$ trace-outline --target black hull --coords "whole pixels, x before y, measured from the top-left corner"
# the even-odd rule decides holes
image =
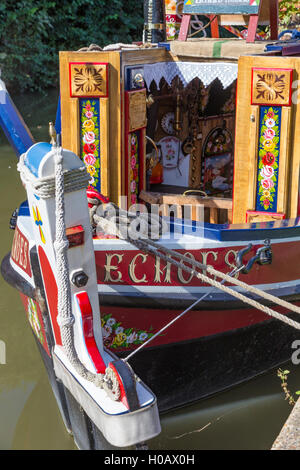
[[[173,344],[143,350],[128,361],[136,373],[150,388],[157,396],[159,410],[162,412],[191,403],[217,393],[255,377],[290,360],[293,351],[292,346],[293,341],[300,338],[300,332],[276,320],[270,320],[252,326],[192,341]]]

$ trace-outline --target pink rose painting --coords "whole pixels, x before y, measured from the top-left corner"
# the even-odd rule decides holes
[[[272,107],[265,107],[260,122],[259,156],[258,188],[256,210],[263,210],[272,212],[277,210],[277,197],[278,175],[278,164],[280,149],[280,126],[281,112],[280,108]]]
[[[84,158],[84,162],[88,165],[94,165],[96,161],[96,159],[94,155],[92,154],[86,154]]]
[[[263,178],[265,178],[270,179],[274,174],[274,170],[272,166],[267,165],[263,167],[260,173]]]
[[[83,139],[86,144],[90,144],[94,142],[95,140],[95,136],[94,132],[90,131],[88,132],[86,132],[83,138]]]
[[[275,132],[272,128],[268,128],[264,133],[265,140],[266,139],[273,139],[275,136]]]
[[[263,179],[261,183],[263,188],[267,190],[268,190],[274,187],[274,183],[273,180],[269,179]]]

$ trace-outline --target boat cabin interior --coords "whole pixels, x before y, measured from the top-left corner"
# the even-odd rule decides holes
[[[124,208],[124,198],[128,208],[136,204],[158,204],[162,215],[170,213],[176,217],[215,223],[265,222],[298,216],[300,140],[300,113],[296,98],[298,86],[296,82],[300,69],[300,56],[284,55],[267,50],[265,41],[250,43],[240,39],[201,39],[185,41],[171,41],[155,47],[136,47],[110,51],[60,52],[61,119],[62,145],[80,155],[91,177],[90,184],[101,193]]]

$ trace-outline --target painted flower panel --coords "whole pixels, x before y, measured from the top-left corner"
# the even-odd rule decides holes
[[[104,345],[109,348],[117,349],[122,348],[131,348],[135,346],[139,346],[155,334],[150,331],[140,330],[132,327],[126,328],[121,325],[121,322],[119,322],[109,314],[104,314],[101,319],[102,333]]]
[[[81,158],[85,164],[87,170],[90,176],[90,185],[94,187],[101,193],[101,165],[100,142],[100,116],[99,99],[81,99],[79,103],[80,109],[80,122],[81,154]]]
[[[129,158],[129,199],[130,205],[136,205],[139,192],[139,139],[138,132],[134,132],[129,135],[129,147],[130,151]]]
[[[266,212],[277,212],[278,177],[280,146],[281,111],[281,107],[277,107],[261,106],[260,112],[258,162],[257,188],[256,201],[256,210]]]

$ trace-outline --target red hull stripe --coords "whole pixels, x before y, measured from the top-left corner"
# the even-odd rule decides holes
[[[178,342],[194,340],[248,327],[271,319],[269,316],[253,308],[244,308],[246,309],[208,310],[191,311],[156,338],[156,339],[149,343],[149,347],[155,347]],[[104,337],[104,346],[108,348],[112,347],[115,352],[134,349],[151,335],[157,332],[164,326],[179,314],[183,310],[154,309],[134,308],[128,309],[119,307],[107,306],[102,306],[102,318],[109,318],[110,322],[121,326],[125,332],[130,330],[131,335],[136,332],[136,341],[130,342],[125,340],[121,342],[113,329],[109,336]],[[275,306],[275,310],[283,314],[287,313],[285,308]],[[103,329],[107,328],[105,324]],[[139,333],[144,332],[142,336]]]
[[[146,286],[197,286],[204,285],[199,279],[171,266],[166,267],[166,263],[155,258],[151,255],[145,254],[137,250],[117,250],[108,252],[102,251],[95,251],[98,284],[107,284],[125,286],[131,285]],[[287,282],[300,279],[300,265],[294,261],[300,258],[300,242],[287,242],[286,243],[272,244],[273,258],[272,264],[264,266],[254,265],[248,276],[242,276],[241,279],[247,283],[256,285]],[[213,265],[218,271],[229,272],[236,264],[235,256],[242,247],[229,246],[225,247],[199,250],[189,249],[176,251],[191,257],[204,264]],[[254,245],[251,251],[245,258],[245,263],[255,255],[257,249],[262,245]]]
[[[93,330],[93,314],[91,305],[89,299],[87,292],[82,292],[75,295],[78,302],[79,308],[81,312],[83,329],[84,338],[87,350],[98,374],[99,373],[105,373],[106,366],[101,356],[95,341]]]
[[[58,298],[58,290],[55,278],[51,267],[47,257],[43,248],[39,245],[38,252],[39,258],[43,281],[45,291],[49,309],[51,318],[52,324],[55,340],[57,345],[62,345],[61,335],[59,326],[57,322],[57,318],[58,312],[57,308]]]

